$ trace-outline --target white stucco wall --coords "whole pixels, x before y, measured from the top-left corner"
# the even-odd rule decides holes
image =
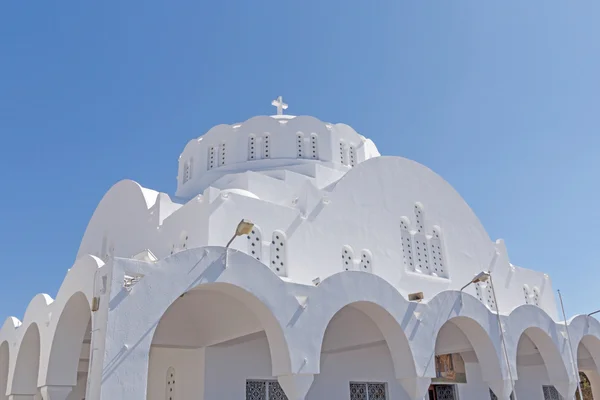
[[[480,397],[490,383],[505,391],[508,379],[517,377],[525,397],[541,395],[540,382],[549,379],[562,393],[573,394],[576,380],[570,358],[564,325],[558,318],[550,276],[512,265],[503,241],[493,241],[462,197],[442,178],[421,164],[399,157],[380,157],[374,144],[344,124],[329,125],[308,116],[282,121],[262,116],[240,124],[214,127],[204,138],[189,142],[180,159],[178,197],[171,198],[127,180],[115,184],[100,202],[87,227],[75,263],[67,273],[55,299],[43,293],[32,299],[22,319],[8,318],[0,330],[0,389],[12,396],[54,393],[74,386],[70,400],[83,391],[78,357],[90,353],[87,400],[140,400],[164,395],[166,367],[172,366],[180,374],[176,389],[181,395],[198,397],[204,387],[207,399],[219,395],[242,396],[245,379],[277,376],[292,400],[347,394],[349,380],[387,381],[391,397],[419,399],[435,372],[430,360],[436,351],[474,351],[481,364],[467,363],[473,383],[460,388],[463,400]],[[219,294],[221,309],[208,300],[186,310],[196,324],[177,323],[189,329],[204,325],[198,319],[236,318],[235,324],[206,324],[214,329],[203,337],[209,344],[152,346],[156,330],[171,306],[190,290]],[[574,346],[585,343],[583,367],[600,372],[600,322],[585,315],[567,321]],[[519,367],[520,338],[529,336],[551,378],[542,377],[544,368]],[[269,132],[272,157],[248,161],[248,135]],[[499,303],[492,301],[490,285],[470,285],[463,294],[456,291],[483,269],[492,273]],[[228,162],[203,172],[210,145],[226,143]],[[223,247],[242,218],[255,222],[255,232],[234,241],[228,254]],[[309,150],[311,133],[319,133],[318,157],[298,156],[297,132],[305,134],[302,145]],[[200,348],[226,340],[262,331],[269,337],[235,345]],[[498,308],[506,338],[507,367],[496,318]],[[183,184],[184,161],[195,159],[191,177]],[[146,263],[135,256],[149,250],[158,260]],[[349,161],[346,144],[357,144],[354,162]],[[424,292],[421,303],[408,302],[409,293]],[[243,384],[225,384],[223,376]],[[135,283],[126,289],[125,280],[135,278]]]
[[[149,371],[147,400],[168,400],[167,381],[167,373],[171,367],[175,373],[174,399],[190,399],[203,400],[202,394],[204,390],[205,382],[205,366],[204,349],[152,348],[150,354],[150,366]]]

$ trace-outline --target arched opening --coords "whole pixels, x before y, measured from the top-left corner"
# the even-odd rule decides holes
[[[46,385],[67,386],[73,387],[72,397],[80,399],[85,397],[90,358],[91,336],[91,310],[86,296],[80,292],[73,295],[67,302],[59,318],[51,347],[46,380]]]
[[[6,395],[8,379],[9,365],[9,347],[7,342],[2,342],[0,345],[0,400],[7,400],[7,395]]]
[[[501,360],[491,339],[483,327],[476,321],[467,317],[455,317],[446,322],[439,330],[436,341],[434,362],[436,375],[429,390],[429,400],[449,400],[461,398],[468,399],[496,399],[496,392],[504,389],[501,384],[502,380]]]
[[[40,356],[40,336],[37,324],[33,323],[27,329],[21,342],[17,356],[12,383],[11,395],[28,395],[30,396],[39,395],[37,384],[38,379]]]
[[[320,354],[320,373],[316,376],[307,398],[312,399],[327,399],[380,400],[406,397],[404,391],[396,376],[409,376],[414,363],[406,338],[400,327],[391,315],[381,306],[368,302],[357,302],[345,306],[332,317],[325,331]],[[405,343],[398,361],[395,364],[391,350],[399,343]],[[385,339],[391,335],[398,343],[390,343]]]
[[[517,348],[517,369],[518,379],[515,385],[516,391],[519,399],[539,398],[545,400],[562,399],[560,391],[565,391],[568,385],[568,378],[567,371],[559,351],[554,342],[546,332],[539,328],[532,327],[525,330],[520,337]]]
[[[276,364],[283,358],[282,351],[287,355],[287,349],[279,325],[266,306],[250,293],[230,284],[216,283],[202,285],[181,295],[161,317],[154,334],[150,350],[148,371],[147,400],[225,399],[243,399],[246,392],[246,399],[262,400],[268,390],[272,393],[282,391],[273,372]],[[270,396],[273,399],[286,398]]]
[[[576,396],[576,400],[593,400],[594,398],[593,393],[593,389],[592,384],[586,373],[582,371],[579,371],[579,376],[581,392],[577,391]]]
[[[600,339],[593,336],[584,336],[577,348],[577,363],[579,371],[580,385],[583,397],[581,397],[578,391],[576,398],[579,400],[590,400],[600,398],[600,378],[598,361],[600,363]]]

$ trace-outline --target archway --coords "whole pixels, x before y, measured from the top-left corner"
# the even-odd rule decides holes
[[[307,398],[312,399],[334,398],[338,399],[382,399],[405,398],[404,390],[396,377],[401,376],[410,376],[409,371],[414,371],[414,361],[406,337],[393,317],[382,306],[369,302],[356,302],[343,307],[330,320],[323,337],[320,356],[320,373],[316,376]],[[386,333],[396,335],[396,341],[402,338],[405,345],[401,355],[402,360],[395,363],[390,350],[391,346],[386,339]]]
[[[430,399],[478,398],[477,399],[495,398],[494,392],[506,391],[507,396],[511,390],[510,386],[506,388],[503,380],[501,362],[496,348],[487,331],[477,322],[471,318],[460,316],[448,320],[440,329],[438,333],[435,348],[435,357],[436,377],[432,381],[429,395]]]
[[[60,315],[53,338],[48,364],[45,384],[51,386],[73,386],[72,397],[77,398],[85,398],[87,377],[89,366],[91,335],[91,310],[86,296],[79,291],[67,301]]]
[[[591,400],[596,398],[600,398],[600,378],[598,361],[600,363],[600,339],[594,336],[584,336],[577,347],[577,363],[579,371],[580,385],[583,396],[583,400]],[[578,391],[576,399],[580,400],[582,399]]]
[[[282,352],[282,337],[274,332],[279,327],[265,305],[247,291],[230,284],[216,283],[202,285],[185,293],[170,306],[159,321],[152,341],[149,358],[147,400],[168,400],[216,398],[244,398],[244,393],[256,391],[256,397],[248,397],[254,400],[267,391],[281,391],[273,372],[273,365]]]
[[[0,400],[7,400],[7,395],[6,395],[8,379],[9,365],[9,346],[7,342],[2,342],[0,345]]]
[[[516,391],[519,399],[539,398],[544,399],[553,399],[570,391],[570,384],[565,364],[557,347],[551,337],[543,329],[536,327],[530,327],[521,334],[518,342],[516,359],[518,378],[516,385]]]
[[[14,373],[12,381],[11,395],[38,395],[38,378],[40,358],[40,335],[38,325],[33,323],[27,329],[20,344],[17,356]]]

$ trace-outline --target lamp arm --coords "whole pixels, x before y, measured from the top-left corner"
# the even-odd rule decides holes
[[[230,247],[230,246],[237,236],[237,234],[234,234],[230,240],[228,242],[225,247],[226,249]]]

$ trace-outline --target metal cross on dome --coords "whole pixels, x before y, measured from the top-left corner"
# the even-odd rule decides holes
[[[283,110],[285,110],[288,108],[288,104],[284,103],[282,97],[283,96],[278,96],[278,98],[272,101],[271,105],[275,106],[277,109],[277,115],[283,115]]]

